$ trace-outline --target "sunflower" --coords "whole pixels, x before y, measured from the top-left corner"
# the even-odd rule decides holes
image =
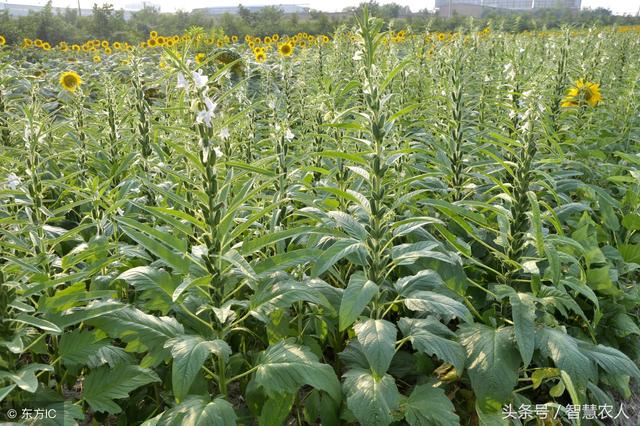
[[[73,45],[72,46],[72,50],[77,52],[81,50],[81,47],[79,45],[75,44]]]
[[[238,37],[237,35],[233,35],[231,36],[231,40],[233,43],[237,43],[238,41]]]
[[[113,47],[117,50],[121,49],[122,47],[121,43],[119,42],[115,42],[113,45]]]
[[[46,42],[45,41],[42,45],[42,48],[46,51],[47,51],[51,50],[51,46],[50,43]]]
[[[34,43],[36,47],[42,47],[43,41],[40,39],[36,39]]]
[[[6,43],[6,38],[4,36],[0,35],[0,46],[4,46]]]
[[[254,56],[256,61],[260,63],[266,61],[267,57],[266,53],[263,51],[258,51],[260,52],[256,52]]]
[[[105,40],[101,42],[101,46],[106,49],[107,48],[109,47],[109,42],[106,40]]]
[[[279,34],[273,34],[271,37],[271,38],[273,42],[277,42],[278,41],[280,37]]]
[[[439,41],[444,41],[446,39],[446,35],[443,33],[438,33],[437,37]]]
[[[62,87],[66,90],[71,92],[75,92],[78,87],[82,84],[82,80],[78,74],[74,71],[66,71],[61,74],[59,82]]]
[[[156,40],[157,40],[158,45],[162,46],[165,45],[166,41],[166,38],[163,36],[158,36]]]
[[[272,38],[269,36],[265,36],[264,41],[265,44],[270,44],[272,42]]]
[[[93,55],[93,62],[96,63],[100,63],[101,61],[101,57],[99,55],[95,55],[94,57]]]
[[[109,54],[108,55],[112,53],[112,49],[109,47],[105,48],[104,49],[105,54]]]
[[[151,48],[156,47],[158,45],[158,41],[157,38],[151,38],[147,40],[147,46]]]
[[[200,64],[205,61],[206,57],[206,54],[204,53],[199,53],[195,55],[195,60],[197,64]]]
[[[293,54],[294,46],[291,44],[287,42],[288,43],[283,43],[279,45],[278,50],[279,54],[284,57],[288,57],[292,55]]]
[[[324,43],[328,43],[330,40],[328,36],[326,35],[322,35],[322,42]]]
[[[575,86],[568,91],[566,96],[563,100],[561,104],[562,107],[571,107],[588,104],[593,107],[597,106],[599,102],[603,99],[600,90],[600,85],[592,82],[588,82],[583,79],[579,79],[576,83]]]
[[[156,31],[151,31],[149,35],[150,37],[150,38],[154,39],[158,37],[158,32]]]
[[[27,48],[32,46],[33,45],[33,41],[32,40],[28,38],[24,38],[23,43],[23,47]]]

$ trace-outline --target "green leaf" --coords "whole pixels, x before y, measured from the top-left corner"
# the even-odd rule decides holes
[[[113,399],[120,399],[128,397],[129,392],[141,386],[154,382],[160,382],[161,380],[154,371],[137,366],[120,364],[113,368],[103,366],[91,371],[86,377],[83,384],[83,399],[90,405],[93,410],[112,414],[116,414],[122,411],[120,406]]]
[[[60,339],[58,351],[58,354],[66,365],[76,365],[87,364],[91,356],[97,352],[102,347],[106,345],[106,342],[100,342],[95,333],[84,331],[77,329],[70,332],[64,333]]]
[[[23,313],[21,313],[14,318],[9,320],[30,325],[45,331],[53,333],[58,334],[62,333],[62,329],[55,324],[49,321]]]
[[[450,329],[431,317],[426,319],[417,319],[401,318],[397,324],[404,336],[409,338],[414,348],[419,351],[431,355],[435,355],[440,359],[453,365],[457,372],[458,376],[461,376],[466,362],[466,356],[464,348],[457,342],[446,338],[456,336]]]
[[[564,371],[560,371],[560,375],[565,387],[568,391],[573,404],[576,406],[581,406],[581,400],[579,394],[574,385],[570,375]],[[578,416],[576,424],[577,426],[581,426],[581,418]]]
[[[344,388],[347,406],[361,425],[372,426],[388,426],[394,419],[392,412],[399,409],[399,403],[401,395],[398,391],[394,378],[387,374],[380,378],[376,379],[369,371],[358,369],[353,369],[344,374]]]
[[[467,354],[467,367],[472,386],[476,394],[479,406],[486,412],[499,411],[504,403],[510,400],[512,392],[518,381],[518,369],[520,365],[520,357],[513,341],[513,327],[501,327],[497,329],[481,324],[472,325],[462,325],[460,335],[460,342],[465,347]]]
[[[2,402],[6,396],[17,386],[14,384],[12,385],[11,385],[0,388],[0,402]]]
[[[164,293],[170,300],[176,287],[176,284],[169,273],[161,269],[148,266],[140,266],[128,270],[119,275],[117,278],[125,281],[136,288],[136,290],[157,290]]]
[[[259,426],[265,426],[284,425],[290,413],[297,394],[277,394],[275,395],[270,395],[269,397],[263,405],[258,422]]]
[[[354,331],[367,359],[371,369],[377,377],[381,377],[386,373],[393,358],[397,331],[395,325],[385,320],[380,320],[368,319],[354,325]]]
[[[307,347],[296,345],[292,339],[288,339],[271,346],[260,355],[256,369],[254,381],[265,390],[265,394],[280,393],[290,393],[294,390],[304,385],[308,385],[325,392],[335,400],[341,400],[340,385],[333,369],[330,365],[320,363],[315,355]]]
[[[413,311],[417,311],[422,313],[435,314],[442,318],[443,320],[448,321],[456,317],[461,319],[468,323],[472,323],[473,319],[471,314],[467,308],[461,303],[447,296],[430,291],[424,291],[415,291],[410,294],[404,299],[404,303],[407,308]]]
[[[430,384],[425,384],[416,386],[407,400],[405,406],[405,418],[411,426],[460,426],[460,419],[454,410],[454,406],[445,394],[443,389],[435,387]]]
[[[163,347],[169,348],[174,359],[172,367],[172,380],[173,390],[176,401],[180,402],[188,393],[191,386],[196,376],[200,371],[205,361],[212,353],[221,358],[226,362],[231,353],[231,349],[227,343],[220,339],[208,341],[199,336],[187,335],[182,335],[177,337],[167,340]]]
[[[546,356],[552,359],[556,367],[566,372],[573,378],[576,385],[580,388],[585,387],[588,380],[594,380],[597,376],[597,371],[592,361],[582,352],[578,346],[578,341],[561,330],[547,327],[538,329],[536,336],[536,347]]]
[[[188,272],[190,262],[181,254],[179,254],[174,251],[174,247],[184,248],[182,243],[177,246],[168,246],[154,238],[148,236],[142,232],[138,232],[139,226],[135,228],[126,225],[136,221],[128,220],[121,222],[124,224],[121,228],[127,235],[145,249],[163,261],[168,265],[180,273],[184,273]],[[143,229],[148,230],[147,225]]]
[[[152,356],[157,357],[162,356],[166,353],[163,347],[164,343],[169,339],[184,334],[183,326],[171,317],[157,317],[143,312],[133,307],[127,307],[127,308],[95,318],[89,321],[89,324],[104,331],[112,337],[119,338],[128,343],[127,350],[135,352],[141,352],[148,350]]]
[[[343,293],[339,311],[339,330],[342,331],[352,325],[378,291],[378,287],[374,282],[367,280],[362,272],[358,272],[351,275],[348,285]]]
[[[232,404],[220,397],[210,401],[208,398],[191,396],[183,402],[162,414],[156,425],[161,426],[181,426],[186,425],[209,426],[233,426],[237,424],[237,416],[233,408]]]
[[[634,362],[623,353],[617,349],[599,344],[595,345],[590,343],[581,341],[576,339],[579,348],[583,354],[596,363],[604,370],[608,373],[614,375],[626,375],[640,379],[640,371]]]
[[[330,247],[323,252],[317,260],[310,273],[313,278],[318,276],[330,268],[340,260],[348,255],[364,248],[363,243],[355,239],[342,239],[337,241]]]
[[[31,393],[37,392],[38,384],[38,379],[35,373],[37,371],[52,371],[54,370],[53,366],[36,363],[27,365],[14,373],[6,371],[0,371],[0,379],[8,379],[17,385],[19,388]]]
[[[526,293],[518,293],[510,296],[510,300],[512,311],[512,317],[514,325],[516,341],[525,367],[527,367],[532,360],[535,344],[535,303],[533,297]]]

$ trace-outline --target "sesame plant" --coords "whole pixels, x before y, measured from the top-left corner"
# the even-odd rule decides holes
[[[83,44],[26,39],[20,46],[0,46],[0,419],[9,409],[40,408],[58,413],[56,417],[21,420],[31,424],[240,425],[523,425],[606,424],[600,419],[575,417],[575,407],[621,404],[637,390],[640,334],[638,279],[640,268],[640,28],[577,28],[516,34],[469,25],[454,33],[417,33],[388,25],[365,10],[350,28],[343,27],[332,36],[304,34],[236,37],[194,28],[182,35],[162,35],[155,31],[138,46],[119,40],[90,40]],[[510,416],[505,407],[548,407],[548,417]]]

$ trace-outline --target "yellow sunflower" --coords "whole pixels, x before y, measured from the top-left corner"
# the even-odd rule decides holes
[[[74,71],[66,71],[61,74],[59,82],[63,89],[71,92],[75,92],[78,87],[82,84],[82,80],[78,74]]]
[[[597,106],[599,102],[603,100],[600,90],[600,85],[592,82],[588,82],[583,79],[579,79],[575,84],[575,86],[568,91],[566,96],[563,100],[561,104],[562,107],[573,107],[587,104],[593,107]]]
[[[200,64],[205,61],[206,57],[206,54],[204,53],[199,53],[195,55],[195,60],[197,64]]]
[[[260,63],[266,61],[267,57],[266,53],[263,51],[258,51],[260,52],[256,52],[254,56],[255,56],[255,60]]]
[[[290,43],[286,42],[288,43],[283,43],[279,45],[278,50],[279,54],[284,57],[288,57],[292,55],[294,50],[294,46]]]
[[[0,46],[4,46],[6,43],[6,38],[4,36],[0,35]]]
[[[150,37],[150,38],[154,39],[158,37],[158,32],[156,31],[151,31],[149,35]]]
[[[95,55],[93,58],[93,62],[96,63],[100,63],[101,61],[101,57],[99,55]]]

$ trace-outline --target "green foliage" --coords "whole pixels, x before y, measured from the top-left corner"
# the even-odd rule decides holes
[[[65,410],[64,424],[227,425],[239,424],[503,425],[502,406],[547,404],[555,410],[568,404],[611,404],[613,395],[630,396],[640,377],[640,291],[640,158],[640,47],[637,28],[594,27],[516,33],[534,21],[494,16],[488,31],[475,27],[486,21],[467,21],[456,34],[433,34],[453,21],[422,31],[423,19],[401,34],[398,8],[371,6],[392,23],[371,16],[365,7],[327,42],[297,41],[291,57],[279,56],[274,43],[263,63],[244,45],[231,43],[220,50],[196,39],[214,25],[202,16],[183,14],[193,39],[170,48],[118,50],[93,63],[93,53],[0,47],[0,401],[7,404],[44,400]],[[176,17],[145,8],[122,30],[119,14],[108,7],[97,7],[93,17],[54,16],[50,11],[13,22],[0,15],[0,28],[11,36],[48,30],[53,38],[60,22],[78,22],[70,40],[98,30],[117,38],[114,27],[140,38],[153,29],[181,33]],[[284,33],[316,22],[291,24],[273,9],[264,11],[265,22],[244,8],[241,16],[220,18],[239,33],[251,24],[255,35],[276,20]],[[566,95],[581,79],[598,84],[604,100],[591,106],[585,93],[574,98],[576,106],[561,106]],[[74,69],[84,81],[73,93],[60,88],[61,72]],[[566,409],[559,410],[558,421],[570,424]]]

